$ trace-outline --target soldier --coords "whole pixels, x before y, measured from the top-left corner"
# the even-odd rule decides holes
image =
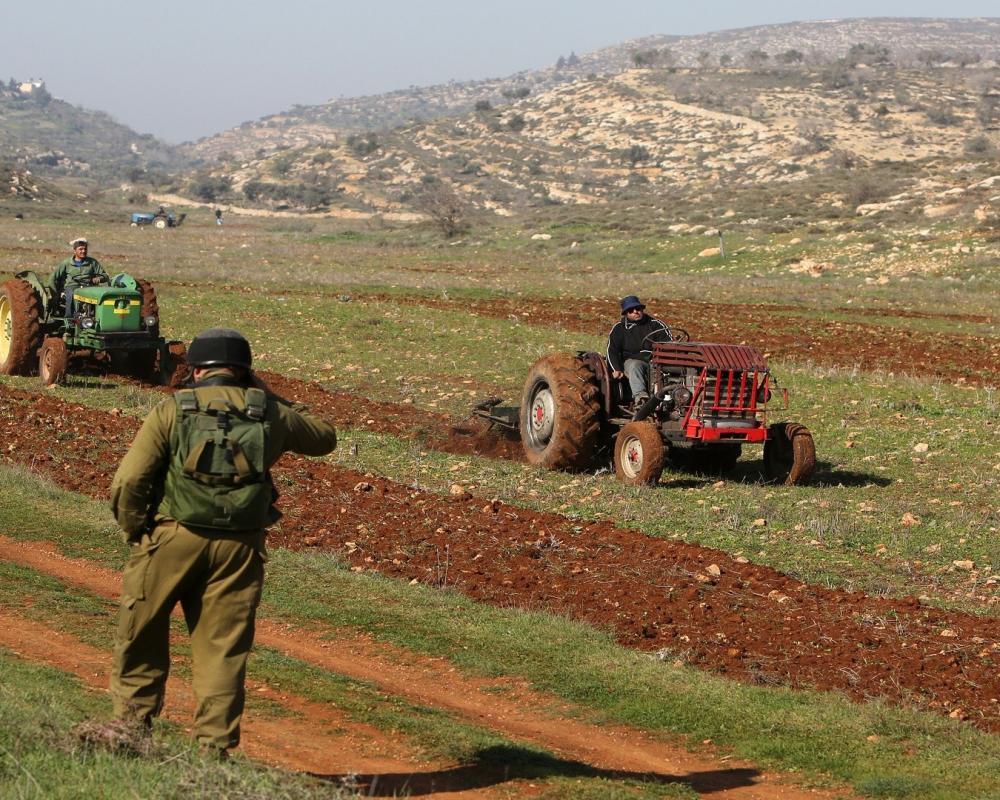
[[[112,508],[132,553],[124,573],[111,683],[117,719],[147,732],[162,707],[169,664],[169,619],[179,600],[191,637],[193,688],[197,702],[193,733],[204,751],[222,757],[239,743],[246,663],[254,635],[255,612],[261,595],[265,556],[265,528],[281,516],[272,504],[277,495],[270,474],[270,468],[286,450],[317,457],[331,452],[337,443],[334,427],[275,395],[251,370],[251,346],[239,332],[215,327],[195,337],[186,357],[193,368],[193,385],[162,401],[148,416],[119,467],[112,483]]]
[[[50,278],[49,284],[53,292],[53,298],[60,298],[65,292],[64,307],[66,316],[71,316],[73,308],[72,294],[75,288],[84,285],[91,285],[110,282],[109,276],[97,260],[88,256],[88,240],[79,236],[70,243],[73,255],[59,263]]]

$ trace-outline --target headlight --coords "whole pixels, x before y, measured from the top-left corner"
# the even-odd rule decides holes
[[[88,317],[84,317],[80,322],[81,327],[85,329],[90,329],[95,327],[95,319]]]
[[[149,315],[143,318],[144,325],[148,328],[151,328],[157,325],[158,319],[155,315]]]
[[[690,404],[692,397],[692,392],[685,387],[680,387],[673,391],[673,396],[676,406],[683,408]]]

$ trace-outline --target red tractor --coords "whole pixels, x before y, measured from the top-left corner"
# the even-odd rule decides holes
[[[629,485],[655,485],[668,461],[683,469],[705,472],[724,472],[734,467],[745,444],[763,444],[764,471],[770,480],[790,485],[806,483],[815,468],[815,449],[811,434],[803,425],[789,422],[767,423],[767,405],[772,393],[772,382],[765,357],[756,347],[686,341],[686,332],[674,329],[674,341],[653,344],[649,375],[649,400],[637,407],[632,401],[627,381],[613,379],[604,356],[593,352],[547,355],[538,360],[529,372],[522,397],[518,424],[498,413],[499,400],[492,399],[477,407],[478,414],[511,429],[517,426],[528,462],[554,469],[581,470],[589,468],[612,443],[616,476]]]

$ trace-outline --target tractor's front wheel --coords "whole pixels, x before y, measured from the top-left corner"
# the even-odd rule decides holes
[[[520,430],[523,448],[529,463],[553,469],[583,470],[592,464],[600,438],[602,405],[596,375],[583,359],[566,354],[552,354],[539,359],[530,370],[523,391],[520,414]]]
[[[61,337],[55,336],[45,337],[39,356],[39,375],[43,386],[51,386],[63,383],[68,369],[69,353],[66,343]]]
[[[616,475],[619,480],[628,485],[655,485],[659,482],[664,466],[666,449],[659,431],[654,423],[643,421],[626,423],[618,433],[615,444],[614,461]]]
[[[14,277],[0,285],[0,374],[21,375],[31,375],[36,368],[38,351],[42,339],[41,324],[43,310],[41,300],[28,282]]]
[[[783,422],[770,425],[768,429],[768,438],[764,445],[763,457],[765,472],[770,481],[791,485],[798,485],[806,483],[814,472],[816,464],[815,445],[811,434],[805,426],[792,422]]]

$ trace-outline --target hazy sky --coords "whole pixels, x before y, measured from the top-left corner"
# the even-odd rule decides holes
[[[621,2],[587,0],[494,0],[490,4],[467,0],[271,0],[166,0],[145,3],[141,0],[0,0],[0,77],[44,78],[53,95],[75,104],[107,112],[142,133],[152,133],[172,143],[195,139],[292,106],[448,81],[495,77],[552,64],[561,55],[586,52],[633,38],[655,34],[689,34],[769,23],[867,16],[970,17],[1000,15],[998,0],[823,0],[809,4],[748,0],[702,4],[648,0]]]

